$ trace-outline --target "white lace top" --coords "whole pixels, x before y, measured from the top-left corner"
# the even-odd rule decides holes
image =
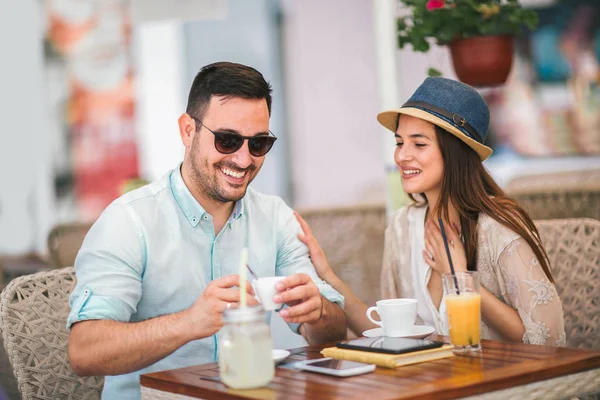
[[[518,311],[525,328],[523,343],[557,346],[566,346],[562,306],[555,287],[547,278],[531,248],[522,237],[485,214],[480,214],[478,225],[478,238],[477,267],[481,285],[503,302]],[[419,321],[436,328],[437,333],[448,334],[443,300],[439,311],[434,305],[427,288],[427,284],[431,273],[430,268],[422,259],[422,251],[424,239],[424,222],[426,206],[411,205],[401,209],[393,215],[386,230],[384,254],[381,282],[383,298],[411,297],[419,299],[418,314]],[[488,326],[482,321],[482,338],[504,340],[500,333]]]

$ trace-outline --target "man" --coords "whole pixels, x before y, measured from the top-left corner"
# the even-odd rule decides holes
[[[248,247],[248,263],[258,276],[287,276],[280,284],[274,300],[286,305],[279,313],[287,323],[305,337],[310,344],[343,338],[346,331],[345,317],[339,305],[344,298],[319,280],[310,261],[306,247],[297,238],[300,229],[291,209],[279,198],[258,193],[247,187],[259,171],[266,155],[276,139],[269,130],[271,103],[271,88],[259,72],[247,66],[225,62],[208,65],[200,70],[191,87],[186,112],[177,120],[185,152],[183,164],[161,180],[127,194],[116,200],[106,209],[87,235],[75,263],[77,283],[70,300],[71,310],[67,323],[70,330],[69,353],[72,368],[78,375],[106,375],[103,399],[140,398],[139,374],[217,361],[218,351],[216,335],[223,325],[222,312],[240,299],[240,289],[253,294],[251,286],[239,289],[239,260],[242,247]],[[251,306],[257,302],[250,294],[248,301]]]

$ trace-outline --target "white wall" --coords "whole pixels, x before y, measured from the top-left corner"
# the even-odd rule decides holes
[[[150,180],[156,180],[183,160],[184,148],[181,142],[177,125],[177,119],[185,110],[185,103],[187,91],[185,75],[188,56],[185,52],[184,21],[226,19],[228,12],[228,0],[205,0],[201,2],[185,0],[133,0],[131,4],[132,17],[134,21],[133,30],[134,44],[133,49],[136,74],[136,128],[139,140],[138,145],[140,153],[140,169],[143,177]]]
[[[134,47],[136,71],[136,129],[138,133],[138,145],[140,156],[140,170],[143,177],[152,181],[159,178],[168,171],[176,167],[183,159],[184,148],[180,139],[177,123],[177,118],[186,110],[182,95],[183,65],[185,58],[183,52],[183,24],[176,20],[143,22],[134,27]]]
[[[371,0],[333,0],[327,1],[313,0],[283,1],[285,78],[291,169],[294,204],[299,208],[337,206],[385,202],[385,184],[383,167],[381,131],[376,120],[379,104],[376,70],[372,4]]]
[[[0,247],[0,253],[11,253],[15,254],[32,251],[45,252],[47,234],[54,221],[54,196],[52,182],[51,144],[44,87],[42,38],[43,34],[42,9],[40,1],[31,0],[0,1],[0,48],[2,52],[2,63],[0,67]]]

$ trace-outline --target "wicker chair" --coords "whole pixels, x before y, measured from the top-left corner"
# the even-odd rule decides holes
[[[61,268],[74,265],[75,258],[82,244],[85,237],[91,226],[91,223],[74,223],[57,225],[49,232],[48,240],[48,250],[53,268]]]
[[[535,221],[549,258],[558,293],[562,301],[565,320],[565,327],[568,347],[592,349],[600,349],[600,221],[589,219],[582,218],[576,219],[541,220]]]
[[[0,326],[6,348],[23,400],[38,399],[99,399],[103,384],[103,378],[97,377],[80,378],[75,375],[71,369],[67,355],[68,333],[66,329],[66,321],[69,311],[68,298],[75,284],[75,275],[73,267],[69,267],[18,277],[10,282],[0,296]]]
[[[528,211],[529,215],[534,219],[583,218],[589,218],[600,219],[600,170],[587,170],[583,171],[563,172],[550,174],[528,175],[519,177],[509,182],[506,188],[506,192]]]

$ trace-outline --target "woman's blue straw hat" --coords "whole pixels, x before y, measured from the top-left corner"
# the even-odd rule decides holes
[[[469,85],[450,79],[438,77],[428,77],[417,89],[408,101],[399,109],[381,112],[377,118],[382,125],[393,132],[397,131],[399,115],[404,114],[419,118],[429,122],[444,129],[458,138],[474,150],[479,156],[482,161],[488,158],[492,153],[492,149],[484,145],[488,131],[490,120],[489,108],[480,93]]]

